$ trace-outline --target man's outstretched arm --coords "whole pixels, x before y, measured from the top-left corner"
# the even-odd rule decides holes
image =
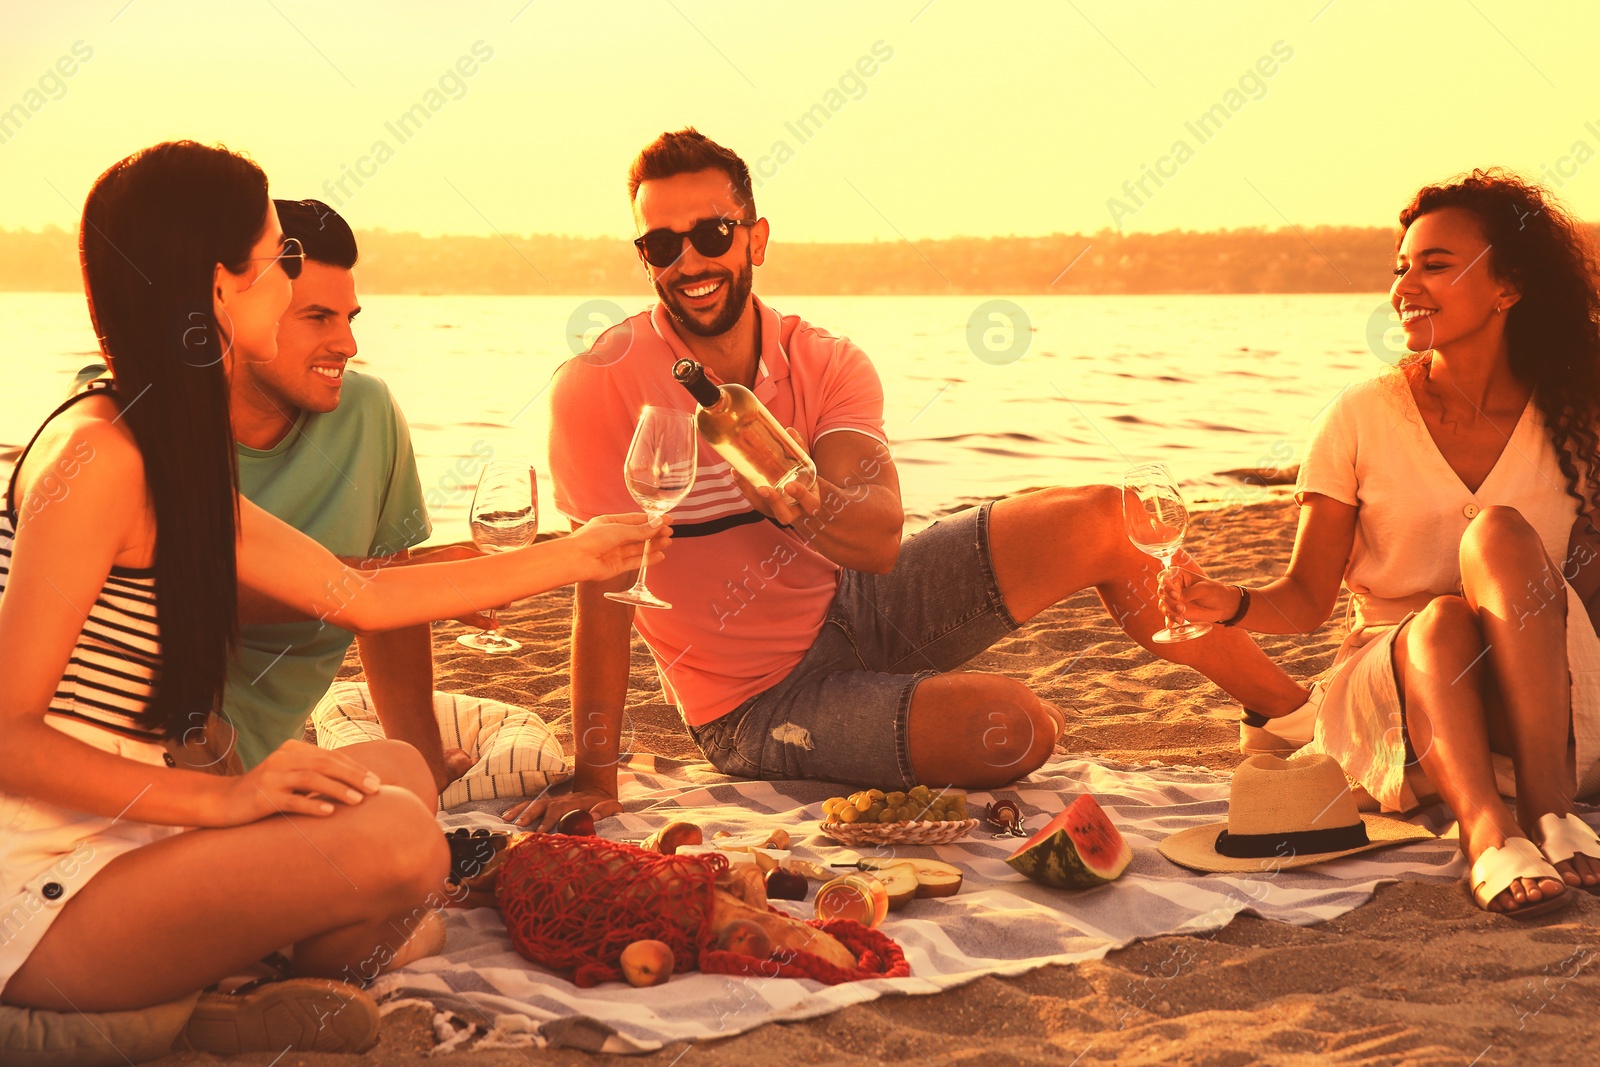
[[[503,815],[509,821],[548,832],[565,813],[586,808],[597,820],[621,811],[617,777],[623,710],[628,692],[633,608],[604,598],[605,592],[627,590],[635,576],[630,572],[604,582],[579,582],[575,587],[571,666],[574,750],[574,776],[569,789],[516,804]]]

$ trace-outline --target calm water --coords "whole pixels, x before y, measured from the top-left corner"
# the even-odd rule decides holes
[[[855,340],[873,359],[885,384],[887,429],[896,451],[911,526],[952,504],[1032,486],[1118,480],[1125,466],[1157,460],[1168,462],[1197,499],[1217,499],[1236,483],[1220,475],[1230,469],[1298,463],[1309,422],[1340,387],[1381,367],[1367,345],[1368,326],[1382,294],[1310,295],[1016,297],[1010,302],[1028,318],[1020,333],[1007,328],[1007,318],[982,318],[968,337],[977,297],[775,297],[772,305]],[[369,296],[357,326],[358,368],[385,378],[408,416],[438,540],[463,540],[476,460],[486,442],[499,458],[527,458],[543,471],[548,418],[543,388],[569,349],[569,324],[583,300],[572,297],[450,296]],[[64,395],[77,368],[95,359],[95,344],[81,295],[0,293],[0,356],[6,364],[0,396],[0,444],[20,444]],[[545,528],[560,527],[543,486]],[[613,299],[630,313],[643,305],[639,296]],[[1024,335],[1027,350],[1006,361]]]

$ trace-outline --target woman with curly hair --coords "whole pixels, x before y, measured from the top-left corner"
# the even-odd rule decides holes
[[[1288,573],[1262,588],[1245,590],[1186,572],[1168,572],[1162,591],[1174,613],[1270,633],[1310,633],[1331,615],[1343,581],[1350,591],[1350,630],[1329,674],[1309,751],[1329,753],[1385,810],[1405,810],[1438,796],[1457,816],[1474,899],[1483,909],[1527,918],[1571,903],[1572,887],[1600,891],[1600,840],[1572,811],[1574,798],[1600,795],[1600,645],[1590,608],[1599,570],[1593,521],[1600,488],[1596,427],[1600,417],[1600,308],[1594,259],[1577,223],[1540,189],[1504,171],[1490,169],[1420,190],[1402,213],[1391,298],[1411,353],[1397,368],[1344,389],[1314,424],[1295,492],[1302,516]],[[1500,793],[1516,796],[1514,816]]]

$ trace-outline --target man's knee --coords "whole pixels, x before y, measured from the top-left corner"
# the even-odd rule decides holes
[[[1054,487],[1038,490],[1031,494],[1039,504],[1064,521],[1076,523],[1116,518],[1117,529],[1121,529],[1122,491],[1116,486],[1101,484]]]
[[[963,731],[968,772],[966,785],[987,786],[1005,784],[1032,773],[1048,759],[1060,734],[1060,725],[1049,707],[1022,683],[1002,676],[975,673],[953,676],[962,692],[959,705],[966,727]]]

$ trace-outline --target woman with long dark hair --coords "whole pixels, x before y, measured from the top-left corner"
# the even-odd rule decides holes
[[[416,797],[337,753],[290,741],[245,775],[219,776],[179,766],[172,752],[206,729],[219,700],[236,625],[236,584],[352,630],[377,630],[457,616],[577,580],[599,580],[638,566],[651,530],[642,516],[604,517],[557,541],[483,558],[361,574],[236,494],[226,375],[242,361],[271,359],[300,251],[284,240],[263,174],[254,163],[224,150],[181,141],[159,145],[120,161],[97,180],[84,209],[81,244],[86,293],[114,385],[70,400],[49,419],[17,463],[0,516],[0,710],[0,987],[3,1003],[61,1011],[110,1011],[143,1007],[185,996],[289,944],[297,975],[365,978],[406,956],[405,933],[442,892],[449,854],[432,814]]]
[[[1527,918],[1571,903],[1573,889],[1600,890],[1600,840],[1573,812],[1573,799],[1600,796],[1600,644],[1595,627],[1597,575],[1595,509],[1600,499],[1600,306],[1595,259],[1579,225],[1539,188],[1503,171],[1490,169],[1420,190],[1402,213],[1392,297],[1411,353],[1398,368],[1344,389],[1315,423],[1296,487],[1302,518],[1286,576],[1258,590],[1226,585],[1184,572],[1168,574],[1162,586],[1172,608],[1197,620],[1226,620],[1263,633],[1308,633],[1329,618],[1343,581],[1350,591],[1350,630],[1331,671],[1309,751],[1329,753],[1386,810],[1405,810],[1437,795],[1457,816],[1474,899],[1484,909]],[[1514,816],[1500,793],[1516,796]]]

